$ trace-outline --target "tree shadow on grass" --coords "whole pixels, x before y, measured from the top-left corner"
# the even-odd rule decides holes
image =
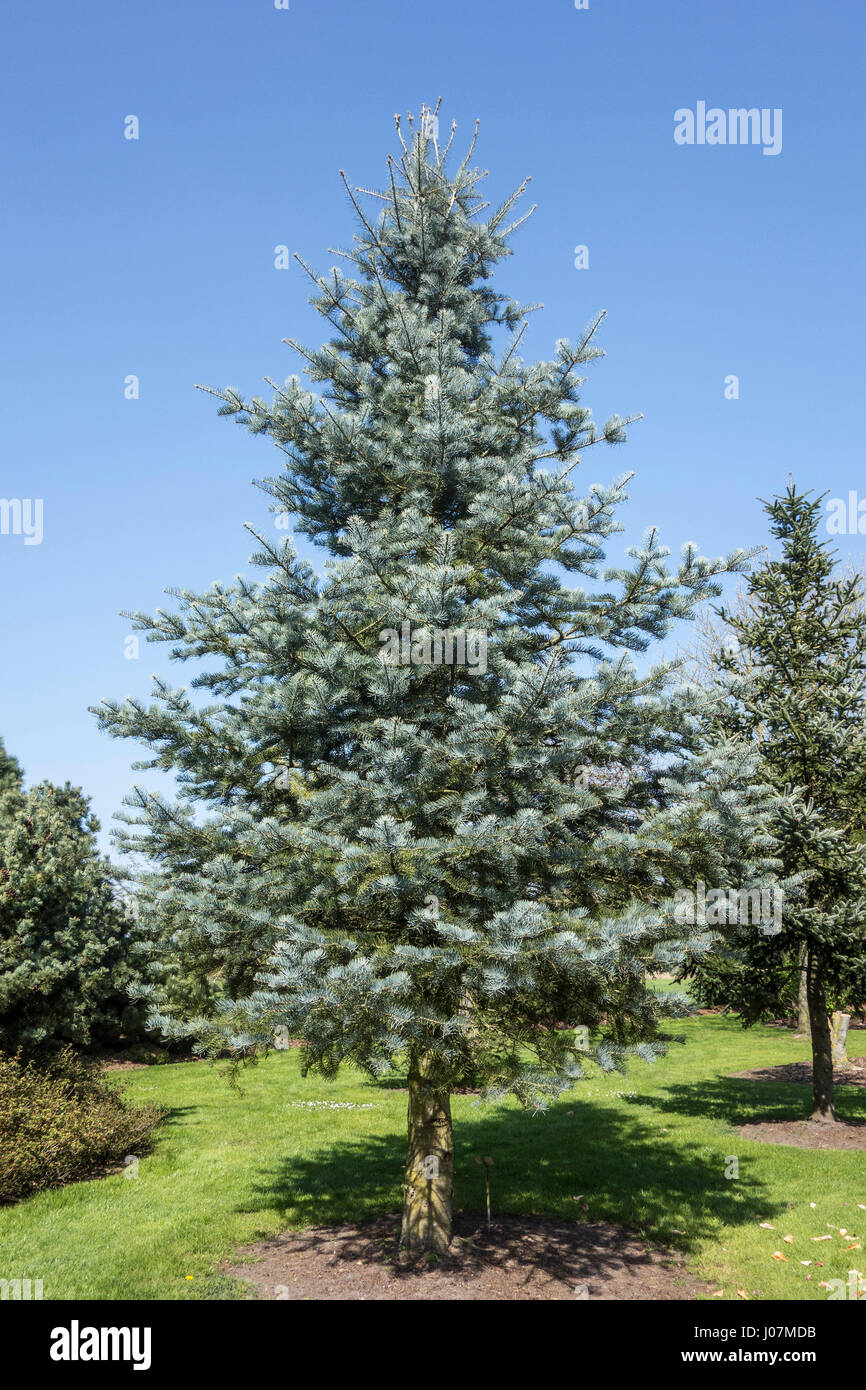
[[[176,1128],[184,1123],[186,1117],[198,1111],[201,1108],[195,1105],[176,1106],[163,1106],[156,1102],[139,1101],[134,1102],[141,1107],[149,1103],[156,1105],[161,1112],[161,1119],[154,1135],[159,1136],[165,1129]]]
[[[702,1144],[685,1139],[681,1133],[662,1133],[662,1120],[569,1097],[541,1115],[498,1106],[474,1106],[467,1097],[455,1103],[455,1210],[482,1213],[485,1201],[484,1169],[476,1160],[483,1156],[494,1160],[490,1169],[492,1212],[496,1215],[537,1216],[583,1223],[609,1222],[625,1227],[642,1238],[689,1250],[718,1235],[720,1226],[749,1224],[784,1211],[785,1201],[774,1199],[759,1177],[725,1177],[731,1140],[723,1135]],[[399,1208],[406,1141],[402,1134],[347,1139],[336,1134],[334,1143],[310,1155],[295,1155],[261,1174],[244,1211],[277,1210],[289,1226],[304,1226],[362,1222]],[[656,1108],[667,1108],[662,1097]]]
[[[699,1116],[737,1126],[760,1122],[787,1122],[808,1119],[811,1112],[811,1085],[802,1083],[782,1083],[720,1077],[686,1083],[669,1085],[663,1090],[633,1097],[629,1103],[639,1108],[646,1107],[665,1113],[687,1116]],[[866,1096],[848,1087],[842,1095],[837,1088],[836,1107],[838,1118],[850,1119],[866,1118]]]

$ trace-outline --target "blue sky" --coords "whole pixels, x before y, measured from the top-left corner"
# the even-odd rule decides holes
[[[100,0],[77,6],[51,1],[6,11],[2,108],[2,498],[44,499],[42,544],[0,533],[3,668],[0,733],[32,781],[69,779],[89,792],[106,831],[133,779],[134,746],[101,736],[86,709],[104,696],[146,695],[155,669],[182,683],[162,647],[143,646],[139,661],[125,660],[122,609],[154,610],[168,585],[197,588],[244,571],[252,544],[241,523],[270,526],[266,500],[249,481],[275,470],[277,452],[222,418],[194,383],[237,386],[249,395],[300,367],[282,337],[318,343],[323,336],[301,268],[274,269],[274,247],[284,243],[322,270],[334,263],[326,247],[348,243],[353,227],[338,169],[363,186],[379,183],[393,139],[393,114],[442,98],[442,120],[458,119],[461,145],[481,117],[479,157],[495,197],[531,175],[536,214],[519,232],[498,282],[519,300],[545,302],[524,342],[526,358],[549,355],[558,336],[574,336],[599,308],[609,312],[601,341],[607,352],[584,390],[596,416],[645,412],[624,449],[588,451],[581,472],[584,484],[634,468],[627,536],[613,544],[611,561],[653,521],[673,548],[692,538],[711,555],[766,539],[759,498],[781,490],[791,470],[802,487],[866,495],[861,435],[864,299],[863,63],[866,11],[853,0],[822,6],[802,0],[593,0],[581,11],[569,0],[442,0],[422,6],[399,0],[292,0],[285,11],[268,0],[153,0],[135,6]],[[782,109],[782,151],[771,157],[754,145],[676,145],[674,112],[698,105]],[[862,559],[863,539],[842,537],[839,553]],[[126,116],[139,117],[140,139],[124,139]],[[588,246],[589,269],[574,269],[575,246]],[[123,397],[128,375],[140,378],[139,400]],[[739,399],[725,399],[725,377],[739,377]]]

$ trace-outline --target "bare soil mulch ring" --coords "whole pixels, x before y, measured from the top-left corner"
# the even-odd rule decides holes
[[[150,1069],[160,1066],[199,1062],[206,1060],[203,1056],[192,1052],[165,1056],[159,1058],[155,1057],[148,1061],[140,1061],[132,1060],[125,1052],[114,1052],[101,1055],[98,1060],[103,1071],[108,1072],[124,1071],[135,1069]],[[231,1054],[226,1052],[220,1055],[227,1057]]]
[[[710,1289],[687,1273],[681,1254],[649,1247],[623,1228],[607,1224],[561,1222],[535,1217],[499,1217],[488,1230],[483,1217],[457,1216],[451,1249],[439,1259],[403,1256],[399,1250],[400,1220],[393,1214],[362,1225],[321,1227],[282,1235],[236,1252],[248,1263],[221,1266],[221,1272],[250,1282],[260,1299],[303,1300],[553,1301],[594,1300],[690,1300]]]
[[[834,1125],[805,1120],[794,1121],[749,1123],[737,1127],[737,1133],[744,1138],[766,1143],[815,1149],[866,1149],[866,1121],[837,1121]]]
[[[745,1079],[758,1081],[795,1083],[812,1085],[813,1075],[811,1062],[801,1061],[791,1063],[728,1074],[731,1079]],[[836,1086],[846,1086],[866,1087],[866,1057],[855,1057],[850,1059],[851,1065],[847,1068],[835,1068],[834,1079]]]

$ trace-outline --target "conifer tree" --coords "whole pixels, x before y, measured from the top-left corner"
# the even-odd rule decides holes
[[[22,784],[22,775],[20,767],[16,759],[7,753],[2,739],[0,739],[0,801],[7,792],[19,790]]]
[[[136,934],[116,899],[110,864],[98,855],[95,838],[99,825],[80,789],[43,783],[24,793],[18,776],[18,785],[0,797],[0,1051],[40,1054],[69,1042],[81,1047],[115,1043],[122,1032],[140,1025],[140,1016],[128,998],[140,964]]]
[[[572,474],[587,448],[623,441],[627,422],[615,417],[599,430],[579,398],[584,368],[600,355],[594,324],[574,342],[560,339],[552,360],[527,364],[517,355],[527,312],[490,283],[519,221],[508,222],[522,188],[490,212],[471,150],[455,167],[435,136],[436,112],[422,111],[421,128],[401,145],[369,213],[361,190],[348,190],[358,221],[347,273],[309,274],[331,338],[316,351],[296,344],[318,393],[291,378],[270,403],[226,389],[220,410],[278,445],[284,470],[263,483],[279,526],[290,524],[324,549],[324,575],[299,559],[289,539],[257,535],[261,583],[242,577],[201,594],[175,589],[172,611],[128,615],[150,641],[171,643],[173,657],[204,663],[188,691],[156,679],[154,703],[104,701],[96,712],[105,730],[150,745],[150,766],[179,773],[177,800],[137,788],[121,846],[145,852],[158,866],[148,900],[155,915],[175,913],[221,951],[231,939],[256,979],[246,997],[222,998],[213,1017],[157,1020],[164,1029],[194,1032],[205,1051],[231,1046],[247,1056],[285,1034],[303,1040],[305,1066],[330,1077],[349,1059],[376,1077],[405,1064],[410,1088],[402,1238],[408,1249],[443,1249],[450,1239],[453,1162],[450,1092],[470,1069],[493,1095],[510,1092],[535,1105],[573,1084],[590,1063],[620,1068],[635,1051],[652,1061],[682,1003],[648,989],[646,973],[669,971],[707,936],[674,920],[672,893],[683,884],[739,881],[765,872],[765,790],[753,783],[753,754],[734,743],[705,744],[695,692],[673,689],[669,664],[638,674],[632,659],[718,588],[717,576],[745,559],[707,561],[688,543],[675,570],[654,529],[621,566],[600,569],[628,478],[574,493]]]
[[[830,1013],[837,1008],[861,1009],[866,1003],[866,639],[866,592],[859,572],[839,573],[828,542],[819,538],[822,499],[798,492],[792,482],[784,494],[765,504],[772,534],[781,544],[781,555],[768,559],[748,577],[743,604],[717,611],[731,637],[716,651],[720,700],[714,707],[713,727],[720,735],[748,739],[759,750],[763,777],[779,794],[771,827],[783,876],[803,887],[784,907],[781,932],[769,937],[739,928],[726,931],[723,943],[693,970],[704,999],[733,1006],[747,1024],[790,1010],[797,997],[800,971],[805,973],[813,1052],[813,1120],[831,1123],[835,1118]]]

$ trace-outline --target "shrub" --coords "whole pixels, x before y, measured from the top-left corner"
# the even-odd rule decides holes
[[[23,1060],[20,1054],[0,1057],[0,1201],[9,1201],[68,1182],[93,1177],[131,1154],[140,1155],[149,1147],[153,1132],[166,1113],[154,1106],[132,1105],[115,1082],[109,1081],[98,1066],[66,1048],[49,1061],[39,1064]]]

